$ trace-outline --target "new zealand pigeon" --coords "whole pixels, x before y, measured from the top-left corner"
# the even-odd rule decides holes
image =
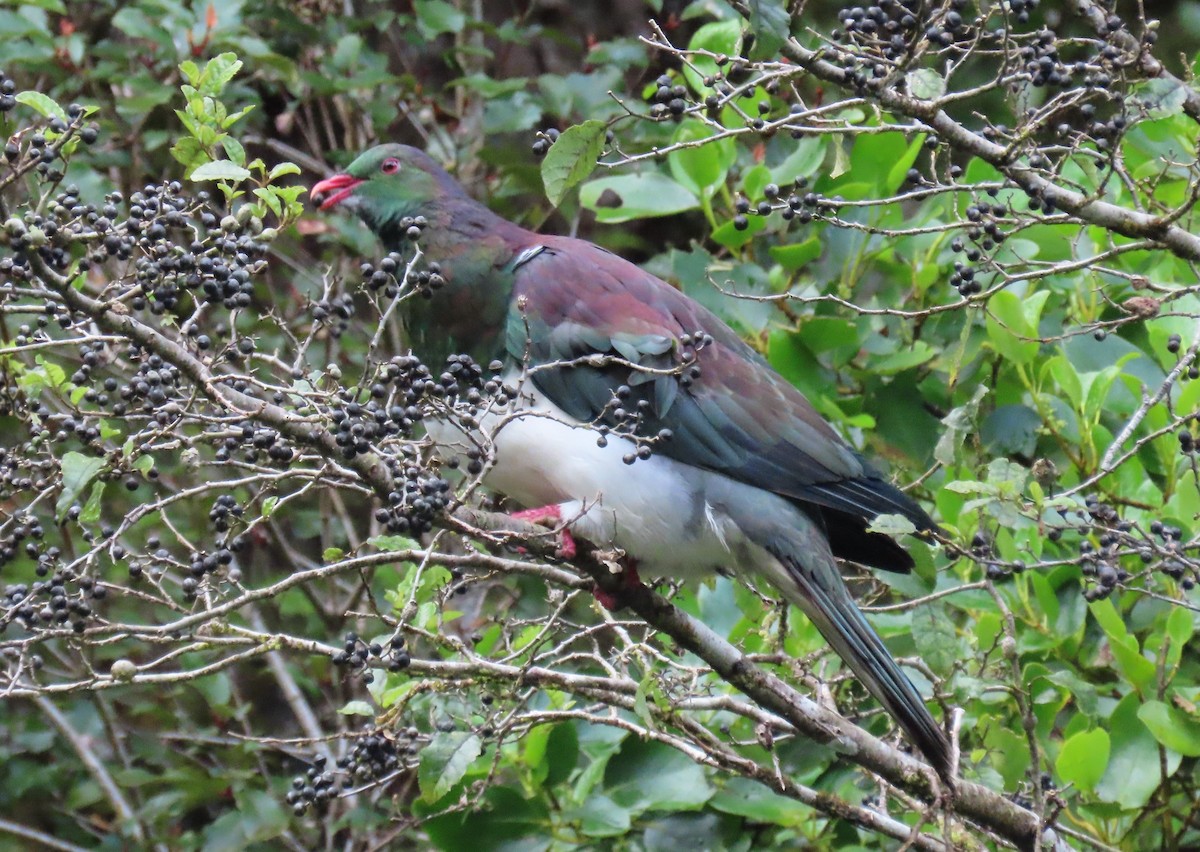
[[[495,450],[487,484],[534,509],[524,517],[558,521],[565,533],[624,551],[644,576],[687,577],[723,570],[765,578],[805,614],[945,779],[950,780],[952,751],[949,739],[854,603],[835,559],[905,573],[914,565],[911,556],[890,537],[866,529],[879,514],[901,514],[926,534],[938,528],[916,502],[885,480],[819,416],[807,400],[716,316],[676,289],[620,257],[586,241],[534,233],[491,213],[421,150],[390,143],[363,152],[346,171],[315,184],[311,195],[323,211],[339,206],[355,211],[389,249],[402,249],[417,226],[420,248],[445,282],[438,290],[404,300],[406,329],[414,353],[433,366],[455,353],[467,353],[482,365],[499,358],[526,378],[520,399],[501,418],[479,424]],[[442,424],[430,427],[442,441],[465,437]]]

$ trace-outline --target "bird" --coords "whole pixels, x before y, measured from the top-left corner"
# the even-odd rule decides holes
[[[633,577],[691,579],[719,572],[764,579],[805,615],[946,782],[953,784],[952,742],[855,603],[839,569],[838,559],[897,573],[913,569],[913,556],[892,537],[868,528],[879,514],[900,514],[927,538],[941,532],[919,503],[888,481],[820,416],[806,398],[721,319],[679,290],[627,260],[586,240],[533,232],[490,211],[422,150],[401,144],[382,144],[362,152],[346,169],[314,184],[309,195],[322,212],[341,207],[357,215],[388,250],[404,250],[414,238],[441,285],[403,300],[406,342],[427,365],[464,353],[483,365],[499,359],[523,383],[508,415],[492,422],[488,438],[494,458],[484,477],[486,485],[527,507],[518,517],[561,527],[563,550],[570,554],[575,538],[627,554]],[[462,427],[430,423],[428,432],[442,442],[463,438]]]

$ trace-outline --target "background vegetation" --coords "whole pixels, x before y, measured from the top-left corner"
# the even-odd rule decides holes
[[[1195,647],[1200,504],[1195,422],[1200,393],[1200,238],[1195,219],[1200,94],[1190,82],[1200,7],[1187,2],[1146,17],[1132,4],[898,0],[869,4],[739,2],[493,3],[480,0],[328,3],[35,0],[0,6],[0,588],[0,831],[6,844],[61,848],[638,849],[981,847],[1190,848],[1200,843],[1200,664]],[[931,508],[953,541],[933,549],[913,541],[914,575],[861,575],[854,587],[887,642],[958,726],[963,784],[951,799],[917,769],[890,725],[804,620],[759,590],[726,579],[639,596],[630,611],[601,611],[588,591],[606,572],[601,553],[561,565],[552,539],[507,523],[475,481],[485,458],[436,465],[416,423],[429,406],[480,407],[497,391],[487,366],[424,364],[407,356],[395,306],[430,281],[415,254],[385,257],[357,222],[304,209],[304,188],[378,139],[415,142],[446,162],[478,198],[529,227],[587,236],[642,263],[727,318],[855,444],[881,460]]]

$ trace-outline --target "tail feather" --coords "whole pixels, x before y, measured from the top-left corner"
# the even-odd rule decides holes
[[[880,638],[854,603],[833,561],[826,551],[827,563],[814,571],[802,564],[798,556],[784,548],[767,548],[787,570],[791,583],[778,583],[782,592],[810,618],[819,631],[875,698],[884,706],[943,779],[951,782],[952,747],[948,737],[929,712],[920,694],[890,655]]]

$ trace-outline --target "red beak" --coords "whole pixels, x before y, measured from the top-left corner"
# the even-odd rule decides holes
[[[355,188],[364,181],[345,174],[336,174],[315,184],[310,191],[310,197],[319,204],[319,209],[327,210],[332,208],[354,193]]]

